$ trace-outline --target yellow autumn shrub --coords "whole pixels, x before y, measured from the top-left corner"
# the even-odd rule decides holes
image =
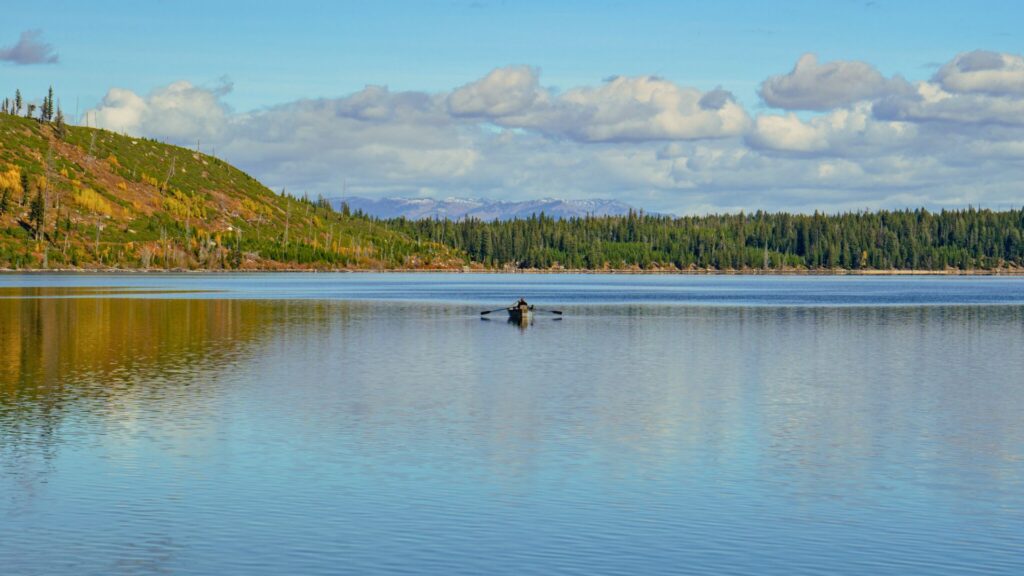
[[[0,171],[0,190],[5,189],[11,190],[16,193],[22,193],[21,180],[20,181],[21,174],[19,168],[15,167],[11,167],[4,171]]]
[[[114,214],[114,207],[108,200],[98,193],[91,189],[86,188],[76,189],[73,193],[74,201],[79,205],[88,210],[110,216]]]
[[[244,198],[241,205],[247,210],[257,214],[262,214],[266,216],[271,216],[273,213],[273,209],[266,204],[254,201],[248,198]]]
[[[207,215],[207,212],[205,200],[200,196],[191,194],[187,194],[179,190],[174,189],[171,194],[163,199],[163,205],[165,209],[173,215],[179,218],[184,218],[188,217],[192,218],[205,219]]]

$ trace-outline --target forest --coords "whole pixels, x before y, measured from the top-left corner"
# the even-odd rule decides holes
[[[633,212],[626,216],[556,220],[540,215],[523,220],[490,222],[392,219],[384,222],[388,227],[422,241],[437,242],[464,252],[474,261],[493,267],[590,269],[695,270],[958,270],[962,271],[1008,269],[1024,266],[1024,210],[995,211],[972,208],[934,212],[922,208],[913,210],[852,212],[839,214],[750,213],[673,217]]]

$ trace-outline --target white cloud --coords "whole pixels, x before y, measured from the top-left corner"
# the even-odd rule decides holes
[[[539,87],[539,73],[536,69],[525,66],[514,66],[495,69],[485,77],[455,90],[447,98],[448,109],[456,116],[501,117],[525,112],[537,103],[547,101],[548,94]]]
[[[801,120],[793,113],[783,116],[770,115],[757,117],[754,133],[748,139],[755,147],[800,152],[809,152],[825,150],[828,146],[826,127],[820,122],[807,123]]]
[[[455,116],[483,119],[503,127],[531,129],[551,136],[586,142],[610,142],[718,138],[743,134],[751,121],[745,110],[734,101],[731,93],[720,88],[706,93],[694,88],[682,87],[663,79],[650,76],[613,78],[598,87],[579,87],[557,94],[540,87],[538,71],[528,67],[519,66],[496,69],[482,79],[457,89],[447,97],[448,110]]]
[[[769,106],[791,110],[814,110],[821,111],[908,90],[909,86],[901,77],[887,79],[870,64],[854,61],[838,61],[819,64],[816,54],[808,53],[800,57],[792,71],[787,74],[769,77],[760,86],[760,95]]]
[[[213,89],[197,87],[186,81],[180,81],[157,89],[144,97],[126,89],[114,88],[109,91],[97,108],[86,112],[86,117],[101,127],[138,136],[142,135],[179,143],[191,142],[198,138],[208,139],[220,135],[228,118],[228,109],[219,98],[231,90],[231,86],[227,83]]]
[[[938,85],[927,83],[919,83],[915,93],[890,97],[879,101],[874,106],[874,115],[880,119],[922,123],[942,123],[961,124],[960,130],[969,130],[980,126],[995,125],[1024,126],[1024,98],[1009,95],[995,96],[984,93],[953,93],[945,91]]]
[[[831,155],[856,156],[877,155],[913,144],[918,136],[917,127],[911,123],[898,121],[881,121],[874,118],[872,105],[866,101],[849,108],[840,108],[805,121],[791,113],[784,116],[776,115],[764,115],[757,117],[754,129],[748,134],[747,141],[754,148],[777,151],[812,153],[827,153]]]
[[[97,109],[87,111],[85,117],[90,119],[88,121],[100,127],[117,132],[123,132],[135,135],[141,135],[142,118],[148,107],[146,100],[129,90],[118,88],[112,88],[107,93]]]
[[[913,90],[890,95],[880,99],[873,106],[874,116],[881,120],[897,120],[922,125],[941,126],[942,136],[946,141],[963,136],[986,140],[1020,137],[1019,131],[1024,125],[1024,58],[1016,55],[977,50],[958,55],[940,68],[931,81],[917,83]]]
[[[733,100],[731,94],[722,90],[704,93],[694,88],[686,88],[656,77],[641,77],[617,77],[596,88],[578,88],[570,90],[559,96],[550,110],[540,110],[536,116],[520,119],[521,125],[557,135],[564,135],[578,140],[596,142],[669,140],[684,140],[740,136],[750,124],[750,118],[744,109]]]
[[[898,80],[869,81],[870,91],[855,87],[851,95],[836,95],[853,78],[881,79],[873,68],[841,62],[837,68],[806,61],[791,78],[817,78],[826,84],[815,92],[801,95],[800,82],[765,82],[795,106],[830,106],[821,113],[750,114],[723,88],[704,91],[652,76],[615,77],[599,84],[558,90],[542,87],[538,70],[522,66],[498,68],[481,79],[442,93],[394,92],[383,86],[370,86],[344,97],[296,101],[253,112],[233,113],[222,101],[229,86],[207,89],[180,81],[143,95],[113,88],[93,113],[101,127],[192,145],[196,139],[272,187],[336,197],[346,182],[348,193],[371,196],[394,195],[478,196],[503,199],[614,197],[654,211],[694,212],[745,209],[828,210],[915,206],[944,207],[965,200],[991,206],[1020,204],[1018,182],[1024,179],[1024,97],[1008,91],[996,93],[990,80],[985,91],[953,90],[937,80],[910,85]]]
[[[438,98],[420,93],[393,93],[382,87],[369,87],[346,98],[300,101],[253,113],[236,116],[227,126],[218,146],[219,153],[258,175],[271,186],[306,189],[327,195],[338,194],[345,180],[352,186],[405,194],[421,188],[458,180],[466,175],[478,161],[480,153],[462,132],[460,126],[445,115],[442,102]]]
[[[949,92],[980,93],[995,95],[1024,95],[1024,58],[1018,55],[978,50],[961,54],[939,69],[933,80]]]

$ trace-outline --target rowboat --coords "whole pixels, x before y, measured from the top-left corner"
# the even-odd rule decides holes
[[[560,316],[564,313],[560,310],[542,309],[537,309],[532,305],[527,303],[524,299],[520,298],[518,302],[508,307],[482,311],[480,315],[482,319],[486,316],[492,313],[496,313],[502,310],[507,310],[509,321],[518,323],[531,322],[535,313],[548,313]]]
[[[533,310],[533,306],[517,305],[519,306],[508,307],[507,310],[510,321],[517,322],[521,322],[525,320],[528,320]]]

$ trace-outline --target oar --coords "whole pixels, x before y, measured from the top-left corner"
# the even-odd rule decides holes
[[[558,315],[562,315],[564,311],[557,310],[553,310],[537,309],[537,311],[541,312],[545,312],[552,313]]]
[[[505,308],[499,308],[499,309],[484,311],[481,312],[480,315],[486,315],[495,312],[503,311],[507,309]]]

